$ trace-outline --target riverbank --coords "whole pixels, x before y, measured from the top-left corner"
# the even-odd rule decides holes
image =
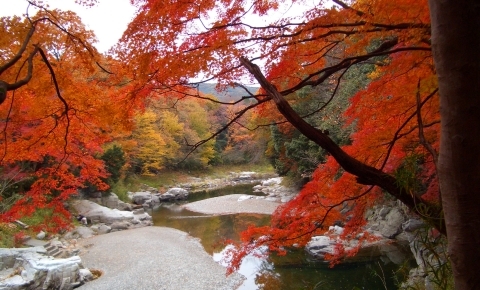
[[[193,238],[186,233],[174,229],[162,227],[146,227],[96,236],[78,241],[81,248],[80,256],[85,267],[92,269],[100,269],[103,273],[101,277],[78,288],[82,290],[139,289],[188,290],[194,289],[207,290],[220,289],[224,290],[235,289],[242,283],[243,277],[239,274],[225,275],[225,268],[214,261],[210,255],[205,251],[197,239]]]

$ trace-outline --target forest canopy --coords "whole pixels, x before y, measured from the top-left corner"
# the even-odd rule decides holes
[[[185,152],[194,166],[204,166],[218,159],[219,149],[229,152],[230,161],[256,159],[250,152],[265,152],[283,173],[291,171],[311,177],[298,196],[274,213],[271,227],[253,228],[244,234],[244,241],[237,253],[237,261],[260,244],[281,252],[287,246],[306,243],[310,237],[339,220],[345,223],[345,238],[353,238],[361,232],[365,210],[386,194],[400,201],[448,239],[458,290],[480,284],[472,271],[480,261],[477,246],[480,238],[469,238],[472,229],[478,229],[479,214],[473,215],[480,200],[479,157],[475,153],[480,144],[480,128],[468,128],[479,123],[479,32],[470,28],[480,26],[476,2],[388,0],[325,1],[199,1],[131,0],[138,10],[119,42],[106,54],[99,54],[93,46],[94,36],[73,12],[48,9],[41,1],[26,1],[37,8],[37,14],[1,18],[0,98],[2,135],[0,149],[3,177],[15,181],[28,180],[27,190],[20,195],[8,190],[1,198],[13,200],[2,213],[2,220],[10,220],[44,206],[55,208],[53,219],[68,215],[62,203],[80,187],[93,187],[106,191],[107,172],[100,157],[105,144],[115,141],[125,147],[142,174],[151,174],[178,159],[174,152]],[[240,99],[226,101],[199,92],[199,85],[214,81],[219,91],[232,87],[244,89]],[[247,142],[259,136],[271,138],[265,144]],[[297,16],[284,13],[289,7],[303,9]],[[258,91],[243,85],[246,81],[262,86]],[[244,155],[233,154],[232,145],[243,149]],[[79,1],[84,5],[94,5],[95,1]],[[269,129],[255,134],[255,128]]]

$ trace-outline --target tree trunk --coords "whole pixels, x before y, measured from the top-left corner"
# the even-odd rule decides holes
[[[438,171],[448,239],[448,252],[452,263],[455,285],[455,289],[480,289],[480,123],[480,3],[476,0],[463,1],[453,0],[429,0],[432,28],[432,42],[434,57],[439,83],[441,123],[441,138]]]

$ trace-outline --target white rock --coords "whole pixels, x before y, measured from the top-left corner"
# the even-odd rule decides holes
[[[45,239],[46,235],[47,234],[43,231],[41,231],[37,234],[36,238],[39,240],[41,240]]]
[[[250,199],[253,199],[254,197],[255,196],[247,195],[243,195],[239,197],[237,201],[241,202],[242,201]]]
[[[282,177],[277,177],[275,178],[271,178],[266,180],[262,182],[262,186],[269,186],[280,185],[282,181]]]

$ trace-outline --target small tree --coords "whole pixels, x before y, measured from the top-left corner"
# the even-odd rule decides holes
[[[105,163],[106,169],[110,174],[106,181],[111,186],[119,181],[121,174],[121,168],[126,164],[125,154],[122,148],[116,145],[106,150],[104,154],[100,157]]]

